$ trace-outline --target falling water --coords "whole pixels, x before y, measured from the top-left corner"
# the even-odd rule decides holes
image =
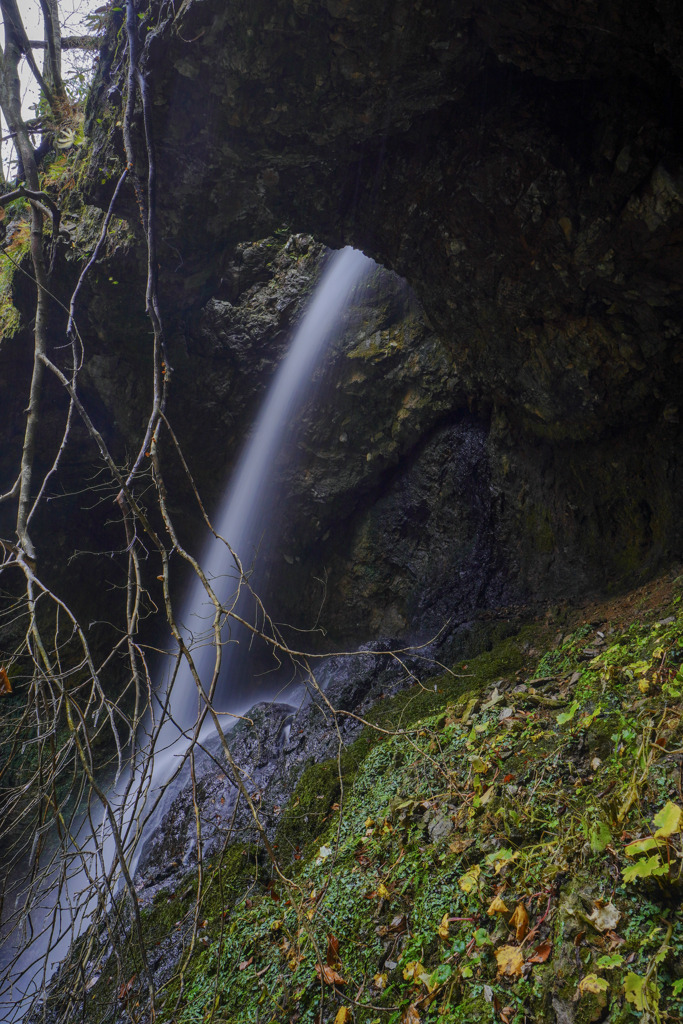
[[[275,378],[227,488],[215,526],[217,534],[228,542],[211,537],[200,561],[221,606],[229,606],[241,580],[231,549],[246,568],[251,565],[275,503],[273,465],[282,449],[288,426],[309,391],[313,371],[333,338],[354,290],[376,265],[363,254],[348,247],[334,255],[327,266]],[[73,938],[81,932],[95,908],[94,897],[83,907],[82,893],[88,889],[88,873],[101,877],[115,861],[112,835],[102,822],[95,826],[84,821],[79,840],[81,868],[72,868],[57,903],[53,888],[47,887],[35,901],[31,924],[35,936],[14,966],[13,988],[0,990],[0,1018],[6,1023],[20,1021],[63,959]],[[157,799],[170,775],[182,765],[193,736],[200,706],[196,684],[185,664],[174,678],[161,681],[155,697],[157,716],[153,770],[135,769],[119,785],[119,791],[108,796],[115,807],[122,834],[128,837],[130,861],[134,868],[136,850],[157,824],[166,802]],[[212,640],[213,607],[200,580],[194,576],[179,617],[198,672],[204,686],[213,674],[216,652]],[[249,703],[238,675],[239,664],[232,654],[237,644],[229,642],[222,662],[218,699],[222,710],[238,712],[237,700]],[[12,960],[16,942],[12,934],[0,950],[0,971]],[[146,803],[156,794],[157,806],[136,836],[136,822],[142,820]]]

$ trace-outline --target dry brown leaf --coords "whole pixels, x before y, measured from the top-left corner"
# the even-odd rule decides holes
[[[519,947],[504,945],[495,950],[495,955],[498,966],[498,975],[506,977],[521,976],[524,962],[522,951]]]
[[[506,905],[500,896],[496,896],[492,901],[487,911],[487,915],[491,916],[502,913],[508,913],[509,911]]]
[[[475,843],[475,839],[454,839],[449,845],[450,852],[457,854],[462,853]]]
[[[328,942],[326,958],[328,967],[333,967],[337,964],[339,957],[338,955],[339,951],[339,941],[332,933],[328,933]]]
[[[621,918],[621,914],[618,910],[615,905],[610,902],[603,904],[602,901],[596,901],[593,912],[588,919],[596,929],[602,933],[609,931],[613,931],[617,926]]]
[[[238,964],[238,970],[243,971],[249,966],[253,963],[253,956],[248,959],[243,961]]]
[[[417,1010],[414,1004],[411,1004],[402,1015],[401,1020],[401,1024],[420,1024],[421,1019]]]
[[[516,929],[516,941],[521,942],[527,934],[529,925],[529,917],[523,903],[519,903],[516,908],[510,920],[509,924]]]
[[[545,963],[552,951],[552,946],[549,941],[545,941],[537,946],[527,961],[529,963]]]
[[[324,964],[321,969],[320,965],[316,965],[315,969],[318,975],[322,977],[325,983],[329,985],[344,985],[346,983],[342,976],[335,970]]]
[[[7,671],[4,667],[0,667],[0,696],[12,694],[13,690]]]
[[[351,1011],[346,1007],[341,1007],[335,1017],[334,1024],[351,1024],[353,1019]]]
[[[119,1000],[123,1001],[123,1000],[127,999],[137,979],[137,975],[133,975],[128,981],[121,984],[119,991]]]

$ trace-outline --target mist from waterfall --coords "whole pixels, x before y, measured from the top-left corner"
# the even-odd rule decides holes
[[[275,377],[229,483],[213,526],[220,539],[209,537],[199,561],[222,609],[232,608],[242,581],[236,558],[248,571],[276,516],[276,485],[273,467],[291,435],[288,429],[301,405],[312,393],[312,375],[328,347],[343,327],[343,316],[355,289],[375,268],[374,262],[349,246],[331,256]],[[83,932],[98,904],[92,878],[102,881],[116,863],[116,849],[111,826],[103,811],[84,815],[68,863],[58,862],[34,899],[21,954],[12,967],[11,984],[0,991],[0,1019],[7,1024],[21,1021],[63,960],[73,939]],[[192,674],[184,660],[176,671],[159,681],[142,737],[141,753],[136,763],[108,794],[122,838],[132,875],[146,839],[159,822],[173,792],[165,787],[170,778],[181,774],[191,744],[201,736],[197,724],[204,705]],[[207,689],[216,663],[213,624],[215,609],[200,579],[194,575],[177,616],[202,685]],[[222,614],[221,667],[214,701],[227,720],[253,703],[239,675],[240,665],[233,652],[247,648],[250,634],[243,628],[236,631],[229,615]],[[0,946],[0,971],[12,962],[21,941],[19,927]],[[15,886],[16,901],[23,899],[23,886]],[[213,727],[208,717],[201,741]],[[13,901],[7,893],[5,908]]]

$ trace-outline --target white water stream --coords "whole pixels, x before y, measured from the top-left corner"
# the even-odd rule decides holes
[[[246,571],[252,564],[269,523],[275,519],[277,497],[271,468],[280,454],[297,410],[311,393],[312,374],[337,332],[353,291],[376,265],[361,253],[347,247],[334,255],[326,267],[263,404],[253,430],[230,481],[214,527],[239,558]],[[0,949],[0,974],[14,960],[9,986],[0,988],[0,1021],[4,1024],[21,1021],[63,959],[73,938],[81,933],[96,908],[96,897],[83,895],[93,891],[90,876],[101,881],[115,863],[115,846],[111,829],[100,811],[99,823],[84,817],[70,867],[58,865],[34,902],[26,935],[10,934]],[[193,676],[184,662],[174,678],[160,680],[147,731],[153,739],[154,758],[132,769],[109,795],[124,841],[132,874],[143,842],[156,827],[166,805],[163,794],[167,781],[183,767],[202,707]],[[212,642],[214,609],[200,580],[194,576],[178,617],[202,684],[207,688],[214,671],[216,648]],[[216,698],[218,709],[228,716],[243,712],[252,704],[236,676],[240,661],[231,656],[237,643],[248,644],[248,632],[233,631],[229,621],[222,637],[222,661]],[[210,537],[199,561],[222,607],[231,607],[240,579],[236,563],[224,541]],[[65,875],[57,893],[56,882],[61,870]],[[213,728],[209,718],[201,739]],[[26,945],[17,960],[15,955],[20,944]]]

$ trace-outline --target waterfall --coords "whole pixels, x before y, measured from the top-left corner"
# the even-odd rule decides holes
[[[354,290],[376,265],[361,253],[348,247],[331,256],[271,386],[231,478],[214,525],[218,535],[228,542],[210,537],[199,561],[221,605],[229,608],[241,579],[231,549],[246,568],[250,566],[273,514],[276,496],[271,468],[281,452],[288,427],[305,398],[311,394],[311,375],[334,337]],[[58,899],[54,886],[63,865],[57,867],[35,901],[31,916],[32,938],[13,968],[12,986],[0,989],[0,1019],[8,1024],[21,1020],[61,962],[74,938],[82,932],[98,902],[93,894],[84,906],[82,892],[92,888],[89,875],[102,879],[115,861],[114,840],[104,819],[94,823],[84,815],[78,842],[81,854],[69,858],[72,864]],[[127,848],[132,871],[143,842],[163,814],[167,797],[159,798],[167,779],[182,765],[194,735],[201,704],[193,676],[184,662],[175,676],[160,681],[154,696],[154,707],[146,730],[154,739],[154,752],[150,770],[149,754],[109,793]],[[216,651],[212,643],[214,609],[200,580],[195,576],[181,605],[179,621],[203,685],[212,677]],[[239,666],[233,652],[239,648],[234,641],[248,638],[231,633],[223,657],[216,699],[222,712],[235,712],[248,706],[248,697],[240,691]],[[18,947],[17,935],[10,934],[0,948],[0,971],[11,962]],[[144,808],[151,802],[157,804],[152,814]],[[223,629],[231,629],[229,618]]]

